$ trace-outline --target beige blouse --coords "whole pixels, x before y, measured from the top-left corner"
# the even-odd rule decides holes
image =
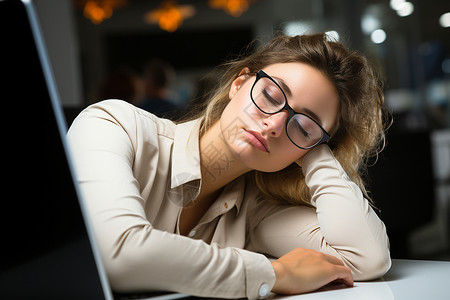
[[[161,119],[120,100],[108,100],[90,106],[77,117],[67,135],[77,174],[108,276],[113,290],[121,292],[160,290],[168,290],[206,297],[246,297],[254,299],[266,296],[273,286],[276,278],[268,257],[279,257],[297,247],[314,249],[340,258],[352,271],[355,280],[367,280],[382,276],[391,266],[386,227],[371,208],[358,187],[347,176],[327,145],[322,145],[305,156],[302,169],[311,192],[314,208],[276,205],[264,199],[255,186],[247,183],[244,175],[230,183],[187,237],[180,235],[178,227],[181,209],[198,194],[201,184],[199,151],[198,120],[176,125],[169,120]],[[205,159],[221,159],[220,149],[211,149],[205,154]],[[219,170],[209,176],[221,176]]]

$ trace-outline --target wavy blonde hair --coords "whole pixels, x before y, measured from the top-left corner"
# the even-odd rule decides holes
[[[217,87],[210,95],[210,99],[206,104],[193,118],[202,117],[202,124],[200,130],[200,135],[204,134],[213,124],[219,120],[229,101],[229,91],[233,82],[243,68],[248,67],[253,73],[269,65],[277,63],[298,62],[305,63],[321,71],[335,86],[339,97],[339,108],[337,124],[330,133],[332,137],[328,143],[334,155],[352,180],[359,186],[368,199],[362,175],[366,172],[368,158],[378,155],[384,145],[386,124],[384,100],[381,83],[365,57],[344,47],[341,43],[330,41],[324,33],[291,37],[284,35],[277,36],[251,54],[243,58],[233,60],[221,66],[223,72]],[[298,164],[294,163],[284,169],[276,172],[270,173],[255,171],[251,173],[258,187],[266,197],[279,203],[291,205],[309,205],[311,196],[301,169]]]

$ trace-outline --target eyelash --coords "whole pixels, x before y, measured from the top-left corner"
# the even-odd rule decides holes
[[[297,122],[295,122],[295,124],[303,134],[304,136],[308,138],[310,135],[306,130],[305,132],[305,129]]]
[[[271,102],[277,105],[281,104],[272,97],[270,95],[265,88],[264,90],[263,88],[262,93],[270,102]]]

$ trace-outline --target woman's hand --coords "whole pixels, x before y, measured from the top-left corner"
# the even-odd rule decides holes
[[[333,256],[309,249],[301,248],[296,248],[272,263],[276,276],[276,282],[272,290],[273,293],[288,294],[299,294],[314,291],[332,282],[342,283],[348,286],[353,286],[353,278],[350,269],[345,266],[341,260]]]

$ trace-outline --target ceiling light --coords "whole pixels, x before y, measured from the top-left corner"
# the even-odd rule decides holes
[[[285,34],[291,36],[302,35],[306,33],[311,31],[311,24],[307,22],[297,21],[293,21],[291,22],[287,22],[283,30]]]
[[[405,17],[411,15],[414,11],[414,5],[410,2],[403,2],[398,6],[396,11],[399,16],[401,17]]]
[[[222,9],[228,14],[233,16],[234,17],[238,17],[240,16],[249,8],[250,2],[249,0],[209,0],[208,5],[214,9]]]
[[[376,29],[378,30],[374,30],[371,34],[371,41],[376,44],[378,44],[383,43],[386,39],[386,33],[385,31],[381,29]]]
[[[439,18],[439,22],[442,27],[446,28],[450,27],[450,12],[446,12],[448,13],[445,13]]]
[[[402,4],[406,2],[406,0],[390,0],[390,6],[393,10],[397,11]]]
[[[145,21],[149,23],[153,24],[157,23],[161,29],[171,32],[173,32],[179,28],[182,24],[183,20],[191,17],[195,14],[195,10],[194,6],[190,5],[178,5],[175,0],[166,0],[160,4],[159,8],[150,11],[145,14]]]
[[[369,34],[381,26],[381,23],[379,19],[375,16],[370,14],[367,14],[363,16],[361,22],[361,27],[362,31],[366,34]]]
[[[325,32],[327,41],[336,42],[338,42],[340,37],[339,33],[337,31],[333,30],[331,31],[329,31]]]
[[[93,24],[97,25],[101,23],[106,19],[108,19],[112,17],[114,10],[121,8],[127,4],[128,0],[77,0],[75,3],[76,6],[83,9],[83,14],[86,18],[90,19]]]

